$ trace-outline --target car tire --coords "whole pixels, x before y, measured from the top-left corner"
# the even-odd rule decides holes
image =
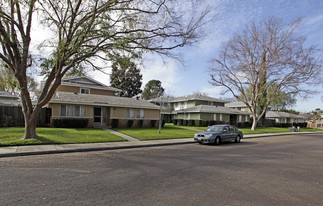
[[[215,146],[216,145],[218,145],[222,142],[221,141],[220,137],[216,137],[214,141]]]
[[[240,143],[241,139],[240,135],[237,135],[236,139],[235,137],[235,142],[238,143]]]

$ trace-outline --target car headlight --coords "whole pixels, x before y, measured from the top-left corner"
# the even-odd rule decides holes
[[[205,138],[209,138],[212,137],[212,134],[209,134],[205,135]]]
[[[197,134],[194,134],[194,137],[197,137]]]

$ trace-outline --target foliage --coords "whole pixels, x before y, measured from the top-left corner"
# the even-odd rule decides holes
[[[128,128],[131,128],[133,124],[134,120],[128,120]]]
[[[139,120],[138,122],[138,126],[141,127],[143,126],[143,122],[145,122],[143,120]]]
[[[14,120],[11,116],[7,115],[3,115],[1,116],[0,117],[0,127],[8,127],[13,125],[14,124]]]
[[[4,91],[16,93],[20,90],[19,85],[19,83],[12,70],[9,69],[8,66],[5,65],[5,63],[2,63],[2,66],[0,66],[0,91]],[[27,86],[30,91],[35,91],[38,85],[35,79],[31,75],[27,75]]]
[[[223,46],[218,57],[213,60],[214,65],[210,70],[210,74],[212,79],[211,83],[215,86],[223,86],[228,91],[237,99],[245,103],[249,109],[253,117],[253,122],[252,129],[255,130],[258,122],[264,115],[268,106],[276,101],[280,94],[307,94],[310,92],[304,84],[310,84],[319,83],[322,67],[321,59],[318,50],[313,46],[305,47],[305,37],[297,35],[296,29],[300,23],[300,19],[297,19],[287,25],[283,24],[282,20],[274,17],[271,17],[266,20],[257,24],[254,22],[239,33],[234,34],[232,38],[226,43]],[[260,105],[262,113],[257,114]],[[247,94],[249,88],[251,95]]]
[[[85,118],[53,118],[52,121],[53,126],[57,128],[84,128],[88,125],[89,119]]]
[[[126,57],[121,57],[117,55],[117,56],[113,58],[112,71],[111,75],[110,76],[110,85],[115,88],[117,88],[121,90],[121,92],[118,92],[119,96],[124,97],[133,97],[141,93],[142,77],[139,70],[134,62],[132,62],[130,58]]]
[[[117,1],[69,0],[38,0],[21,1],[10,0],[1,2],[0,13],[0,58],[14,74],[19,84],[25,121],[25,138],[36,138],[36,123],[40,109],[47,104],[54,94],[64,76],[74,68],[90,67],[102,71],[110,62],[110,55],[116,53],[139,54],[143,52],[154,52],[176,58],[177,54],[171,50],[196,42],[201,35],[201,28],[207,20],[209,10],[197,0],[185,1],[185,4],[190,4],[193,9],[189,11],[178,6],[178,2],[169,0],[163,1],[151,0]],[[43,88],[38,97],[37,103],[33,104],[27,84],[27,75],[38,61],[33,61],[39,56],[34,56],[29,48],[45,49],[46,59],[42,62],[49,62]],[[40,43],[36,41],[31,48],[32,35],[31,30],[40,31],[41,26],[47,27],[46,39]],[[39,24],[33,24],[39,19]],[[37,12],[37,18],[33,15]]]
[[[157,120],[151,120],[151,127],[155,127]]]
[[[142,96],[143,99],[147,100],[163,96],[164,92],[164,88],[160,85],[162,84],[161,81],[157,80],[150,80],[145,86],[144,90],[141,96]]]
[[[112,119],[112,128],[118,128],[119,126],[119,119]]]

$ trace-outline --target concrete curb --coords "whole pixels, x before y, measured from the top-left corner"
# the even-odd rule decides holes
[[[86,152],[110,150],[129,149],[135,148],[154,147],[165,146],[174,145],[187,144],[191,144],[195,142],[191,140],[190,141],[182,142],[175,142],[161,143],[153,144],[133,145],[117,146],[97,147],[80,148],[74,149],[68,149],[56,150],[44,151],[24,152],[20,152],[8,153],[0,154],[0,158],[7,157],[27,156],[41,155],[50,154],[58,154],[67,153]]]
[[[109,150],[130,149],[135,148],[154,147],[174,145],[189,144],[195,143],[192,138],[189,139],[161,140],[165,142],[157,142],[158,140],[149,140],[153,143],[146,144],[148,141],[138,141],[139,144],[119,145],[111,145],[103,146],[99,147],[94,144],[84,144],[81,146],[88,145],[88,147],[82,147],[70,149],[56,149],[56,146],[61,146],[59,145],[52,145],[55,146],[55,150],[48,150],[40,149],[39,151],[17,152],[16,148],[14,152],[0,153],[0,158],[6,157],[29,156],[39,155],[68,153],[85,152],[100,151]],[[243,139],[251,139],[255,138],[268,137],[286,135],[291,135],[314,134],[323,134],[323,132],[289,132],[287,133],[269,133],[259,134],[245,135]],[[39,145],[40,147],[45,146],[49,146],[47,145]],[[19,146],[22,147],[29,147],[27,146]],[[97,143],[100,144],[105,144],[103,143]],[[115,144],[113,143],[107,143],[110,144]]]

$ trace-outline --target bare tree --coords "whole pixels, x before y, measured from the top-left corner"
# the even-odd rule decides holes
[[[223,47],[218,57],[212,60],[213,64],[210,69],[210,73],[212,80],[209,82],[215,86],[223,86],[232,93],[235,98],[245,103],[252,115],[253,119],[252,130],[255,130],[258,122],[264,115],[267,108],[277,97],[280,93],[291,94],[307,94],[311,91],[304,86],[306,83],[317,84],[322,68],[321,58],[317,49],[313,46],[305,48],[304,44],[305,40],[305,36],[297,36],[296,31],[300,22],[299,18],[287,25],[283,24],[282,20],[274,17],[271,17],[258,24],[254,22],[240,33],[236,33]],[[257,106],[261,98],[262,102],[263,112],[257,116]],[[252,95],[247,95],[249,89]]]
[[[104,62],[109,61],[109,55],[125,52],[140,54],[146,51],[153,51],[165,55],[172,55],[170,50],[198,41],[201,27],[205,22],[208,10],[201,10],[195,3],[200,1],[185,1],[185,6],[191,5],[189,13],[183,13],[179,1],[162,0],[42,0],[0,0],[0,40],[1,48],[0,57],[14,73],[19,83],[21,90],[21,95],[25,120],[25,138],[37,138],[36,129],[37,117],[40,109],[50,101],[65,74],[72,68],[77,68],[81,65],[91,66],[95,69],[103,69],[96,65],[97,60]],[[52,49],[52,55],[48,58],[53,66],[48,73],[43,89],[36,105],[32,105],[29,91],[27,85],[27,71],[34,65],[30,51],[32,19],[37,10],[37,18],[42,18],[42,23],[55,33],[54,39],[49,38],[39,46],[46,46]]]

